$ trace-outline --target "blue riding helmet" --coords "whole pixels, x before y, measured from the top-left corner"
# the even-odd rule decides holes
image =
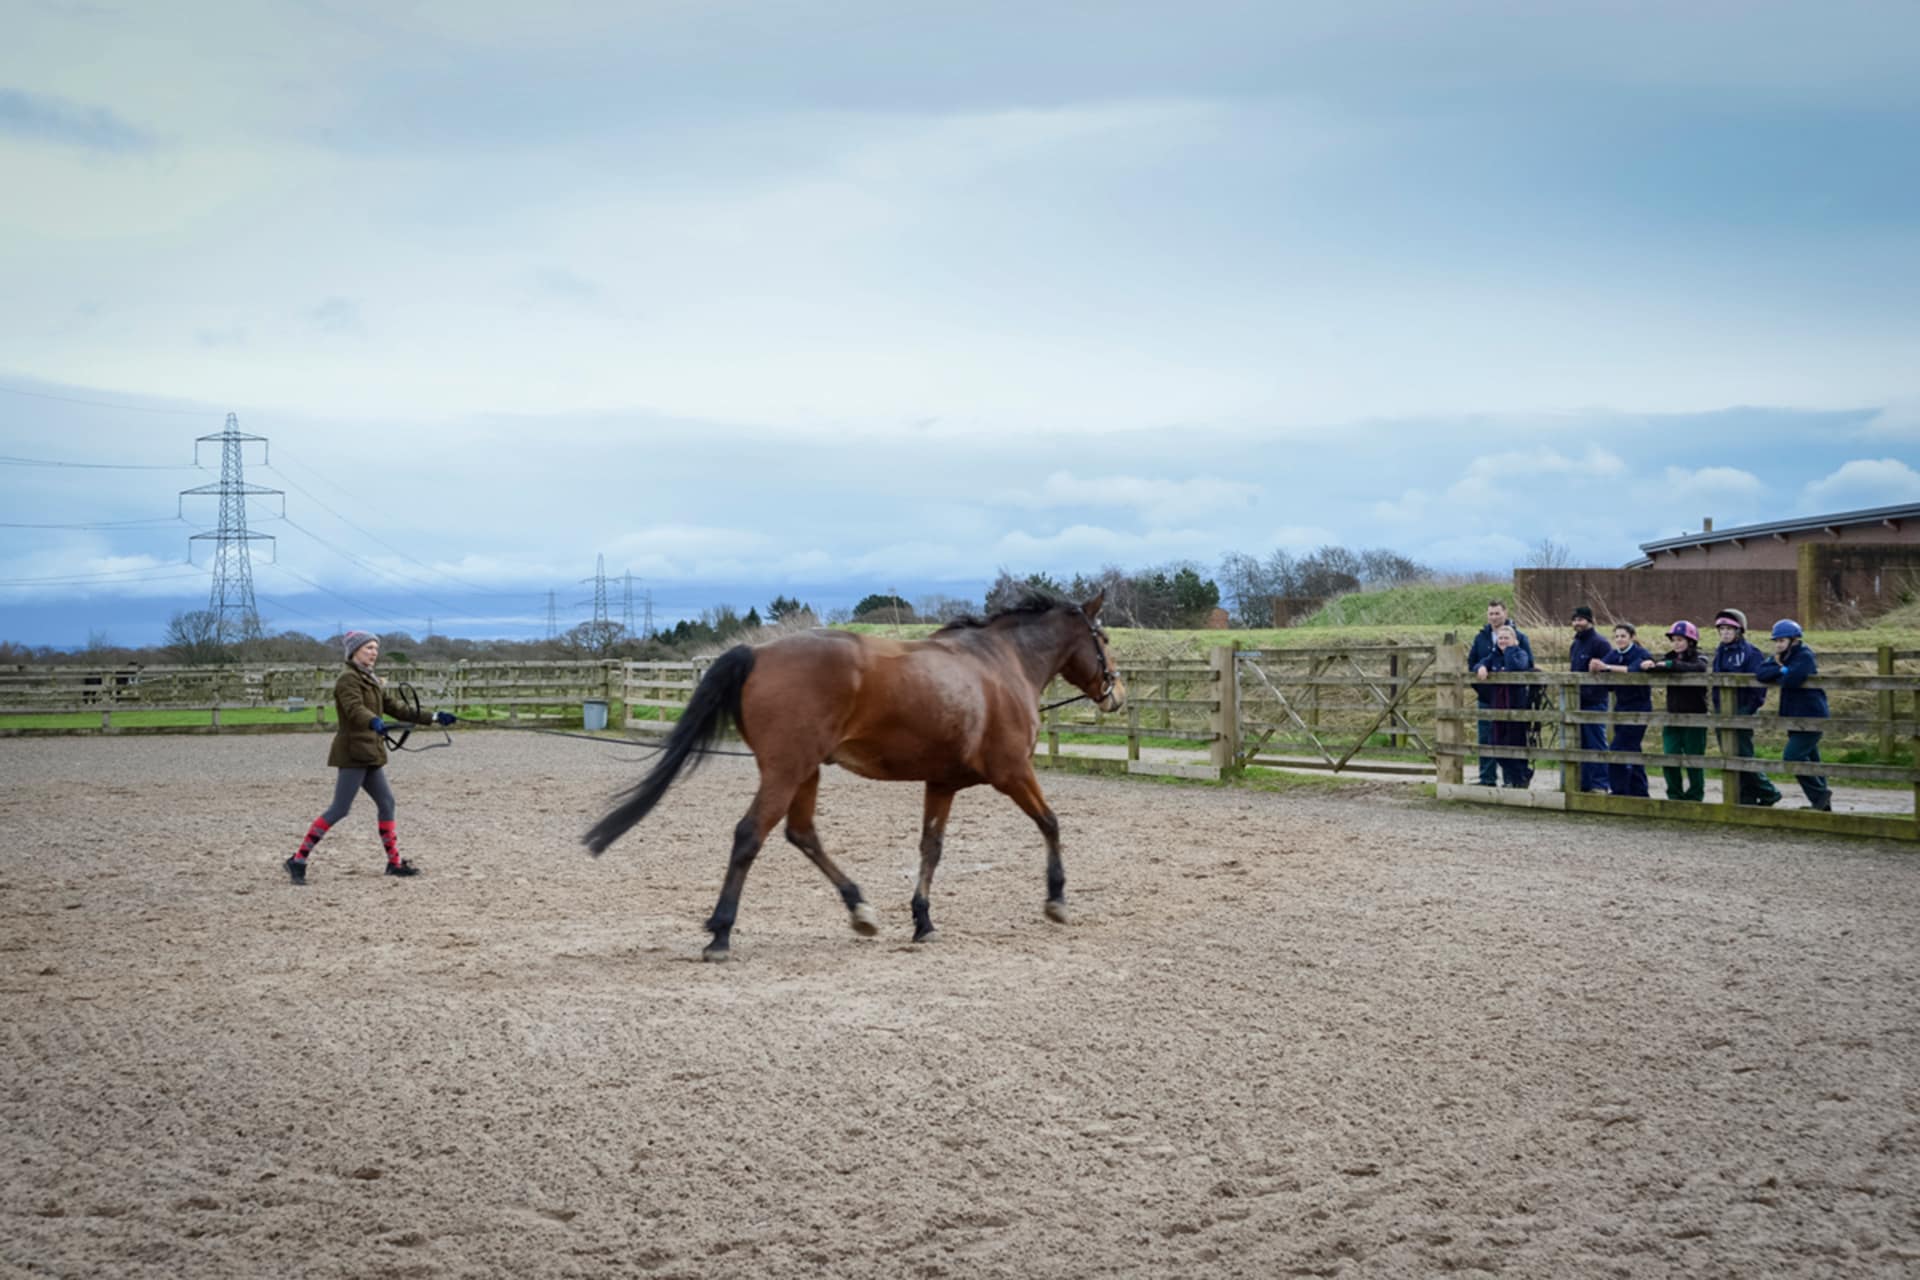
[[[1771,635],[1772,639],[1791,638],[1797,639],[1803,636],[1802,628],[1796,621],[1789,619],[1783,619],[1776,622],[1772,628]]]

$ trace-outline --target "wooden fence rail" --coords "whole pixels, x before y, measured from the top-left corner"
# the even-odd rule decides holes
[[[1884,649],[1872,654],[1875,674],[1827,673],[1826,663],[1855,655],[1821,655],[1822,671],[1808,686],[1826,691],[1830,706],[1845,712],[1825,719],[1781,716],[1777,686],[1758,685],[1750,675],[1721,673],[1664,675],[1535,671],[1478,678],[1466,669],[1464,647],[1444,645],[1437,661],[1438,739],[1434,750],[1438,792],[1442,798],[1580,811],[1651,816],[1920,840],[1920,689],[1920,674],[1892,674],[1896,661],[1910,656]],[[1894,786],[1912,793],[1913,808],[1905,812],[1835,812],[1742,805],[1736,780],[1746,772],[1839,779]],[[1581,764],[1636,765],[1646,769],[1712,769],[1722,772],[1720,804],[1583,791]],[[1737,691],[1768,688],[1769,702],[1758,714],[1643,712],[1579,708],[1581,688],[1609,690],[1696,688],[1712,690],[1728,707]],[[1572,745],[1587,725],[1697,728],[1716,731],[1719,752],[1697,754],[1581,749]],[[1757,742],[1796,731],[1822,733],[1823,749],[1837,742],[1872,743],[1878,763],[1762,759],[1738,754],[1734,734],[1751,733]],[[1553,761],[1562,767],[1558,791],[1463,785],[1466,757]],[[1535,745],[1480,745],[1468,726],[1479,722],[1524,723],[1555,729],[1554,741]],[[1503,686],[1539,689],[1533,709],[1497,709],[1477,706],[1477,689]]]

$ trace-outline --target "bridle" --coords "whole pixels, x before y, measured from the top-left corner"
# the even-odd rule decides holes
[[[453,745],[451,735],[443,726],[440,730],[444,741],[411,748],[406,745],[415,727],[421,727],[410,721],[403,724],[396,739],[391,727],[381,735],[384,742],[389,749],[399,751],[421,752]],[[396,685],[393,690],[396,697],[410,712],[415,722],[423,716],[422,703],[414,687],[404,682]]]
[[[1097,705],[1106,701],[1111,694],[1117,682],[1116,674],[1107,661],[1105,647],[1102,643],[1102,632],[1097,623],[1082,610],[1077,608],[1073,611],[1086,622],[1094,647],[1095,657],[1101,682],[1099,694],[1095,695],[1083,693],[1045,705],[1040,708],[1042,713],[1082,700],[1091,700]]]

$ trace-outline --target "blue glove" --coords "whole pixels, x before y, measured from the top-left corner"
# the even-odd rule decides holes
[[[371,719],[369,728],[376,734],[384,734],[387,727],[382,717],[375,715]]]
[[[445,711],[440,711],[435,713],[434,720],[435,724],[443,727],[455,723],[457,717],[452,713]]]

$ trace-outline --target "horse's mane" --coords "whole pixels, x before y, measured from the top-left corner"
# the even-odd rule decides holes
[[[969,614],[953,620],[940,627],[934,634],[985,628],[1002,618],[1043,614],[1057,607],[1071,606],[1072,602],[1063,597],[1035,588],[1026,588],[1012,605],[997,610],[983,617]]]

